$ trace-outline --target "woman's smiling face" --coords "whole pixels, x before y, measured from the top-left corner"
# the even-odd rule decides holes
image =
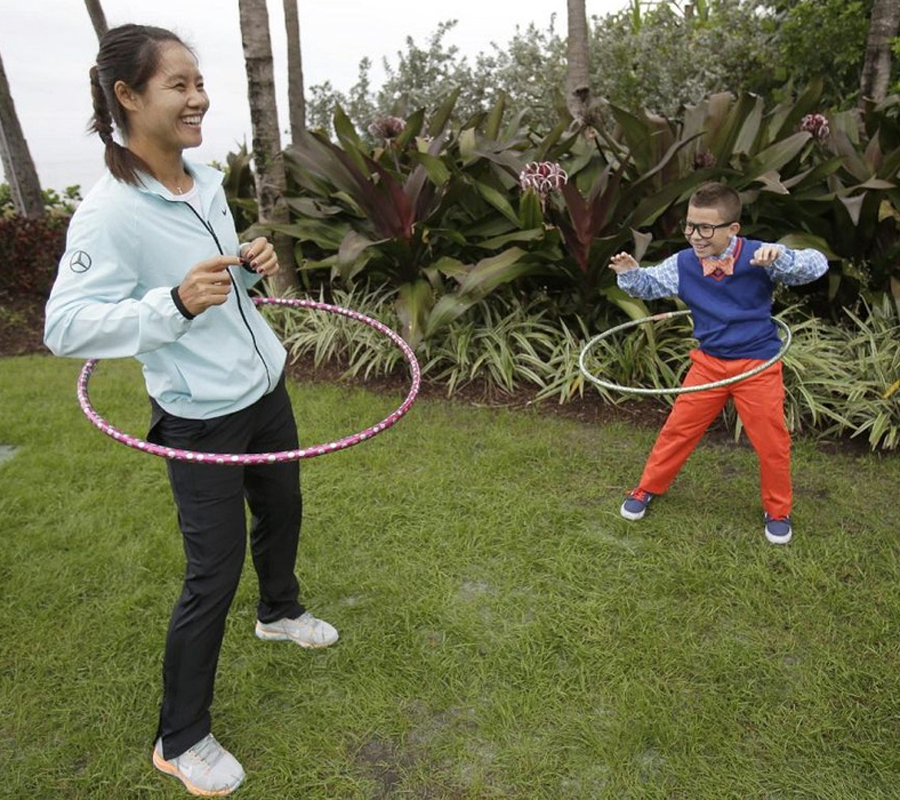
[[[199,146],[202,142],[202,120],[210,105],[197,60],[187,48],[175,42],[164,42],[159,47],[159,64],[153,76],[149,79],[143,92],[132,94],[127,109],[129,126],[128,137],[129,142],[146,144],[159,151],[178,151]]]

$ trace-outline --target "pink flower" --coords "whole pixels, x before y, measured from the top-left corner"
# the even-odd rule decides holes
[[[543,201],[550,192],[559,190],[567,183],[568,175],[559,165],[551,162],[531,162],[519,173],[519,184],[522,190],[532,190],[538,193]]]
[[[808,114],[801,119],[800,130],[810,132],[816,141],[824,141],[830,134],[830,130],[827,118],[821,114]]]
[[[406,123],[402,118],[390,116],[386,116],[374,120],[368,127],[369,133],[374,137],[386,140],[390,140],[395,138],[401,134],[405,127]]]
[[[717,162],[716,156],[708,151],[702,151],[695,154],[693,158],[693,169],[697,170],[714,166]]]

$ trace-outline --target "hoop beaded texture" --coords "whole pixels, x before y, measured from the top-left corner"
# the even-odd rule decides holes
[[[368,325],[388,337],[402,352],[410,370],[411,386],[403,402],[384,419],[365,429],[334,441],[294,450],[252,454],[207,453],[156,445],[123,432],[112,425],[99,415],[91,404],[88,391],[89,380],[100,360],[92,359],[85,363],[78,378],[77,393],[82,410],[92,424],[115,441],[137,450],[169,459],[228,466],[248,466],[286,462],[310,458],[345,449],[370,439],[391,427],[408,412],[418,395],[421,379],[419,364],[411,348],[397,333],[378,321],[358,312],[338,306],[309,300],[267,297],[253,299],[256,304],[311,309],[344,316]]]
[[[697,392],[721,387],[742,381],[760,373],[782,359],[791,345],[792,335],[789,327],[781,320],[773,317],[773,321],[785,333],[780,350],[773,357],[745,372],[729,378],[704,384],[671,388],[626,387],[597,377],[587,369],[585,362],[590,351],[601,341],[620,331],[627,330],[644,323],[661,321],[689,315],[690,310],[679,310],[649,316],[624,323],[609,329],[589,340],[582,350],[579,359],[579,367],[583,375],[591,382],[598,386],[618,392],[652,396]]]

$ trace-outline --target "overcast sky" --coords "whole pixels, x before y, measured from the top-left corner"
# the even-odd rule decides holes
[[[84,193],[102,173],[102,146],[97,137],[85,133],[91,110],[87,73],[96,55],[97,43],[83,0],[0,0],[0,52],[20,121],[44,188],[60,188],[79,183]],[[373,60],[373,77],[379,80],[382,56],[396,64],[396,51],[405,49],[405,38],[411,35],[422,48],[442,20],[457,19],[459,24],[445,41],[472,59],[480,52],[488,52],[492,41],[504,46],[514,35],[517,25],[524,29],[531,22],[546,29],[555,13],[557,30],[566,31],[566,0],[456,0],[449,4],[419,0],[335,0],[307,3],[299,1],[304,80],[307,87],[328,81],[344,92],[356,82],[360,60],[367,56]],[[110,26],[136,21],[176,30],[197,51],[212,104],[204,125],[204,145],[188,155],[200,161],[221,160],[251,136],[237,0],[101,0]],[[287,129],[284,27],[281,0],[269,0],[269,9],[281,129]],[[601,16],[626,7],[629,0],[585,0],[588,16]]]

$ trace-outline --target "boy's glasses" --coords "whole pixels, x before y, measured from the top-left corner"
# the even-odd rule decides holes
[[[711,239],[717,229],[728,227],[735,223],[731,222],[716,224],[701,223],[699,224],[690,223],[685,220],[681,220],[680,226],[685,236],[689,237],[696,232],[699,237],[703,239]]]

